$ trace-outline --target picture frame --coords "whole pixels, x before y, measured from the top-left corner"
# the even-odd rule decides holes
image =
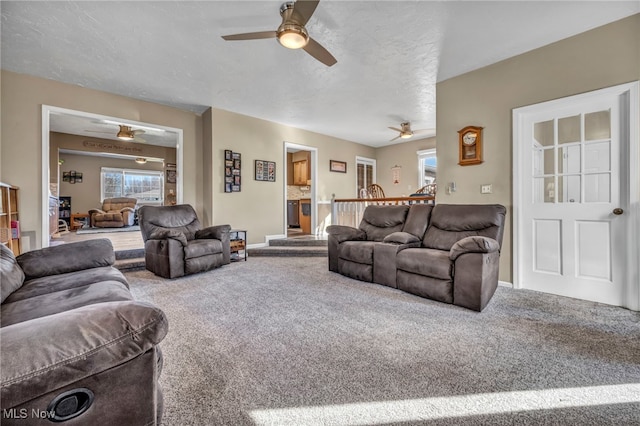
[[[276,182],[276,163],[272,161],[260,160],[254,160],[254,179],[257,181]]]
[[[176,183],[177,181],[177,171],[175,170],[167,170],[166,173],[166,182],[169,183]]]
[[[70,172],[63,172],[63,177],[62,181],[65,182],[69,182],[70,180]]]
[[[83,181],[83,173],[76,172],[75,181],[75,183],[82,183]]]
[[[330,160],[329,170],[332,172],[347,173],[347,163],[342,161],[334,160]]]
[[[176,169],[176,164],[174,163],[167,163],[166,166],[166,168],[171,169]]]
[[[224,190],[225,193],[237,192],[241,192],[241,154],[237,152],[233,152],[232,150],[224,150]]]

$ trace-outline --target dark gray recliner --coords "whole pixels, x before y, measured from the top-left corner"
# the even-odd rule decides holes
[[[208,227],[203,229],[192,206],[184,204],[172,206],[142,206],[138,212],[139,222],[145,246],[145,259],[146,269],[157,275],[167,278],[174,278],[186,275],[207,271],[230,263],[230,225],[221,225]]]

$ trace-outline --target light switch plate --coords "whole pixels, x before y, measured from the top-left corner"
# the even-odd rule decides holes
[[[485,184],[481,185],[481,193],[484,194],[488,194],[492,193],[492,185],[490,184]]]

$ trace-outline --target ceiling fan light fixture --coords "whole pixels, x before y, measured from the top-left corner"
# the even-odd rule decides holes
[[[135,159],[135,162],[139,164],[144,164],[148,161],[146,160],[148,159],[140,157]]]
[[[400,138],[404,139],[408,139],[412,137],[413,134],[409,132],[403,132],[400,136]]]
[[[120,129],[118,133],[117,134],[117,138],[122,139],[120,140],[130,141],[134,139],[135,138],[135,134],[131,129],[129,126],[120,125]]]
[[[291,49],[299,49],[304,47],[308,44],[309,40],[308,34],[304,28],[300,26],[296,25],[289,24],[285,24],[280,27],[277,32],[277,38],[280,44],[285,47]]]

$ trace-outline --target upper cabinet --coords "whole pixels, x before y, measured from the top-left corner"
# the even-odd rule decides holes
[[[307,186],[308,182],[311,178],[310,161],[310,151],[299,151],[297,152],[288,154],[288,185]]]

